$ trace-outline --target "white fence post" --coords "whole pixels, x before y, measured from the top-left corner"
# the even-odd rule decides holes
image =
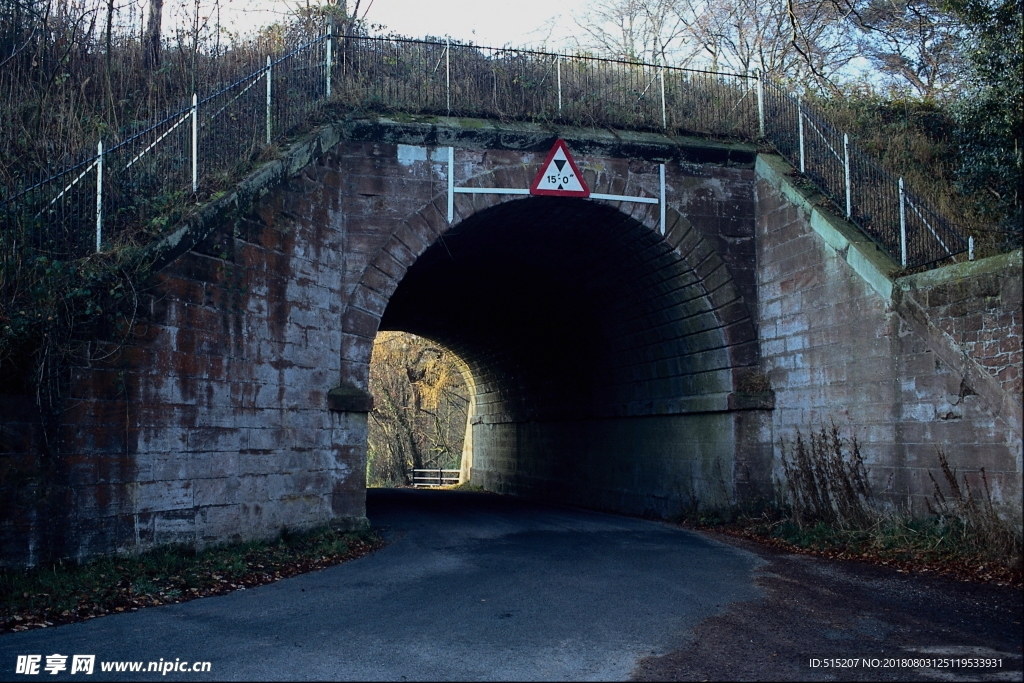
[[[844,165],[845,183],[846,205],[846,218],[849,219],[852,217],[852,189],[850,169],[849,142],[848,134],[844,134]]]
[[[558,109],[560,115],[562,111],[562,89],[561,66],[562,57],[559,54],[556,58],[557,81],[558,89]]]
[[[970,235],[968,239],[969,251],[969,260],[974,262],[975,258],[975,250],[974,237]]]
[[[271,131],[272,127],[271,118],[271,101],[272,93],[271,89],[272,75],[271,57],[268,54],[266,61],[266,77],[267,81],[266,88],[266,144],[269,145],[271,141]]]
[[[659,71],[661,102],[661,109],[663,129],[667,129],[667,116],[665,92],[664,69],[660,67]]]
[[[765,119],[764,104],[763,87],[762,74],[761,70],[757,70],[757,99],[758,109],[759,131],[760,138],[765,136]]]
[[[326,98],[330,98],[332,94],[332,85],[331,81],[333,60],[333,32],[329,29],[327,35],[326,44]]]
[[[447,204],[447,218],[449,225],[453,222],[454,216],[454,148],[449,146],[447,151],[448,169]]]
[[[102,205],[103,183],[103,145],[102,140],[99,140],[97,150],[98,155],[97,164],[96,206],[96,251],[98,254],[101,250],[102,230]]]
[[[192,188],[193,192],[197,192],[198,188],[198,143],[197,96],[194,92],[192,100],[192,110],[191,114],[192,124],[192,137],[191,141],[192,161]]]
[[[900,222],[901,244],[901,263],[904,268],[907,264],[907,246],[906,223],[904,180],[900,176],[899,183],[899,208]]]
[[[804,131],[804,127],[802,105],[802,99],[798,94],[797,98],[798,114],[799,153],[800,157],[800,172],[805,173],[805,154]]]

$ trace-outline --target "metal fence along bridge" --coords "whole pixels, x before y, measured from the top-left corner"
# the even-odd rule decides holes
[[[106,249],[126,228],[143,226],[158,235],[188,198],[199,201],[251,166],[264,148],[305,122],[327,102],[362,110],[484,117],[728,137],[767,142],[817,186],[841,213],[906,268],[928,266],[972,250],[972,243],[897,178],[884,171],[819,111],[765,78],[588,57],[404,39],[325,34],[266,58],[265,65],[214,88],[158,121],[119,140],[102,141],[76,163],[39,181],[8,190],[0,206],[0,263],[9,268],[32,256],[67,259]]]

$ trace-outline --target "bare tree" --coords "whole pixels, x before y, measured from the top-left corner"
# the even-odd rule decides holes
[[[144,41],[144,65],[147,69],[154,70],[159,68],[161,63],[162,25],[162,17],[164,0],[150,0],[149,9]]]
[[[965,31],[960,19],[931,0],[871,0],[853,16],[861,34],[857,42],[858,48],[873,64],[879,73],[888,78],[888,83],[897,87],[908,85],[919,97],[930,98],[940,97],[961,80],[966,70]]]
[[[574,20],[584,33],[577,42],[581,48],[598,50],[609,56],[623,59],[665,63],[668,53],[676,51],[682,38],[687,35],[687,25],[676,0],[600,0],[589,5],[589,9]]]
[[[836,74],[856,56],[856,47],[850,37],[848,23],[842,23],[844,9],[830,0],[598,0],[576,21],[584,32],[580,46],[599,50],[618,57],[748,74],[758,69],[779,78],[784,77],[830,85]]]
[[[424,468],[455,468],[459,467],[468,411],[469,397],[458,359],[449,351],[424,339],[400,332],[381,332],[375,342],[370,372],[370,389],[375,401],[369,424],[367,474],[370,485],[392,485],[408,483],[408,470]]]

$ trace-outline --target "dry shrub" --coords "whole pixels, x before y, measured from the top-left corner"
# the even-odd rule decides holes
[[[52,2],[46,19],[31,19],[26,14],[19,25],[0,30],[0,44],[7,49],[0,56],[0,155],[0,198],[32,184],[96,151],[97,142],[102,139],[107,149],[190,104],[192,94],[212,93],[263,67],[267,54],[278,54],[324,34],[324,18],[313,12],[295,12],[286,23],[270,26],[253,35],[221,41],[221,32],[208,28],[202,33],[164,33],[160,65],[147,65],[141,27],[128,24],[126,18],[117,16],[109,35],[90,2],[74,3]],[[0,0],[0,20],[10,20],[7,3]]]
[[[772,536],[801,547],[815,549],[836,557],[869,559],[899,566],[924,568],[983,579],[1020,583],[1022,567],[1022,534],[1020,522],[1000,516],[984,468],[979,468],[975,482],[951,467],[943,450],[938,451],[941,481],[929,472],[935,490],[927,503],[928,516],[915,515],[911,510],[879,506],[868,481],[868,473],[856,437],[844,439],[835,423],[804,435],[799,429],[792,443],[781,443],[784,480],[778,482],[780,508],[747,520],[751,534]]]
[[[946,455],[941,449],[937,449],[940,468],[947,493],[930,471],[929,475],[934,487],[933,498],[928,501],[929,512],[936,517],[936,522],[945,529],[948,546],[959,548],[961,553],[972,555],[981,561],[993,562],[1019,568],[1022,562],[1022,530],[1019,524],[1000,516],[995,506],[986,473],[983,467],[977,472],[982,487],[972,487],[965,473],[958,476],[957,470],[950,466]]]
[[[926,200],[943,216],[975,237],[978,258],[1003,252],[1005,232],[985,217],[983,198],[964,195],[957,183],[962,172],[962,156],[957,128],[951,108],[932,101],[901,97],[884,98],[875,94],[853,91],[842,97],[836,97],[818,102],[838,129],[849,133],[852,140],[876,160],[879,165],[895,177],[902,177],[915,194]]]
[[[802,527],[823,523],[843,529],[862,527],[872,522],[876,516],[869,502],[872,494],[857,438],[843,439],[835,422],[808,433],[807,438],[797,429],[795,444],[780,443],[784,478],[782,485],[782,497],[796,523]]]

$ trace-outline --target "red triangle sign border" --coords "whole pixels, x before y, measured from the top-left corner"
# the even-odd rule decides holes
[[[586,198],[590,196],[590,191],[564,140],[559,137],[555,142],[530,186],[529,190],[532,195],[575,197]],[[541,184],[545,182],[545,175],[559,149],[561,149],[577,180],[583,190],[553,189],[542,188]]]

